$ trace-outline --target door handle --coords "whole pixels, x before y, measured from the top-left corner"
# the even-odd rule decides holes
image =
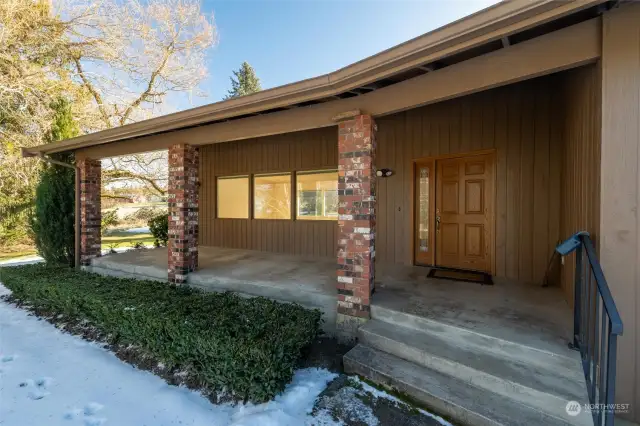
[[[436,231],[439,231],[440,229],[440,225],[441,219],[439,215],[437,215],[436,218]]]

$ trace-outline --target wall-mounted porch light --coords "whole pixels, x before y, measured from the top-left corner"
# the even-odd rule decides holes
[[[376,176],[381,177],[388,177],[392,175],[393,173],[393,171],[389,169],[385,168],[379,170],[377,170],[376,175]]]

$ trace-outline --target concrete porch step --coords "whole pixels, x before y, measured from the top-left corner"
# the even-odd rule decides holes
[[[491,392],[552,416],[561,418],[566,417],[565,407],[568,401],[586,401],[587,396],[579,361],[576,365],[576,371],[570,371],[561,376],[552,366],[541,367],[512,357],[502,357],[500,352],[493,352],[477,345],[460,345],[459,341],[449,335],[427,332],[377,320],[370,320],[358,330],[359,342],[367,346],[448,376],[468,385]],[[574,424],[590,424],[590,416],[585,419],[572,419]],[[566,377],[578,375],[575,380]]]
[[[565,414],[564,417],[555,417],[522,404],[516,401],[471,385],[467,382],[397,357],[362,344],[359,344],[344,356],[344,368],[347,373],[355,373],[375,382],[403,393],[415,399],[436,412],[451,418],[457,423],[469,426],[524,426],[539,425],[552,426],[561,425],[565,426],[577,424],[574,419]]]
[[[530,366],[552,371],[556,374],[572,381],[582,382],[584,378],[578,354],[567,347],[560,347],[554,346],[552,351],[548,345],[541,344],[537,336],[529,336],[525,333],[518,333],[516,337],[511,334],[501,334],[499,330],[490,333],[478,332],[468,328],[380,306],[373,304],[371,308],[371,318],[398,326],[413,329],[448,342],[452,345],[469,351],[486,352],[505,360],[510,360]]]

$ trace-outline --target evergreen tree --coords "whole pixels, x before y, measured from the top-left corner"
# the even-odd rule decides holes
[[[74,200],[75,173],[73,169],[53,164],[44,163],[36,190],[36,202],[31,224],[35,242],[38,253],[49,263],[62,263],[74,266],[74,219],[75,215]],[[52,108],[55,112],[51,128],[46,138],[49,143],[74,137],[80,133],[77,124],[74,122],[69,102],[61,98],[52,104]],[[52,154],[53,159],[71,164],[73,160],[73,154]]]
[[[233,71],[234,76],[230,77],[231,81],[232,89],[228,91],[228,95],[224,99],[234,98],[257,92],[262,90],[259,79],[256,75],[255,71],[251,65],[244,61],[238,71]]]

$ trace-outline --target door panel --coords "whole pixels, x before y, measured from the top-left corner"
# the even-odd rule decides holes
[[[446,181],[442,183],[442,211],[448,213],[453,214],[457,214],[459,210],[458,202],[459,198],[458,185],[458,181]]]
[[[480,225],[472,224],[465,224],[465,255],[471,257],[479,257],[483,256],[483,247],[484,226]]]
[[[459,225],[455,223],[442,223],[439,233],[440,234],[439,238],[442,242],[442,253],[448,256],[459,256]]]
[[[465,181],[465,214],[482,214],[484,207],[484,181],[478,180],[471,181]]]
[[[492,265],[493,215],[494,156],[490,154],[439,160],[436,163],[436,206],[435,264],[439,266],[483,271],[491,273]]]

